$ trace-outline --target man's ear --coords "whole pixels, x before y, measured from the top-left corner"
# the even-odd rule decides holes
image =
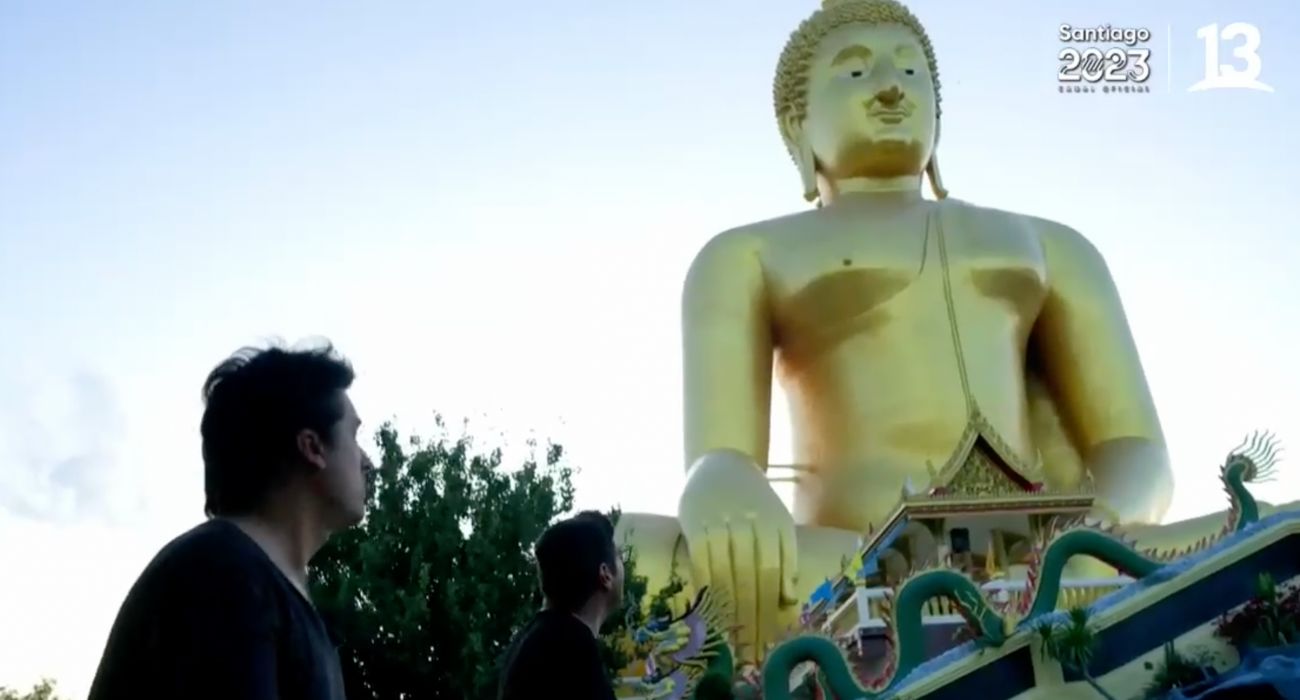
[[[324,442],[316,431],[309,429],[303,429],[298,434],[296,440],[297,448],[302,458],[319,470],[325,469],[326,465],[325,446]]]
[[[607,589],[612,588],[615,578],[616,578],[614,572],[609,565],[601,562],[599,570],[599,580],[602,588]]]

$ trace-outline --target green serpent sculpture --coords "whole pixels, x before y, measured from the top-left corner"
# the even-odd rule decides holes
[[[1221,479],[1232,505],[1222,536],[1236,532],[1257,521],[1260,514],[1257,503],[1244,483],[1256,483],[1271,480],[1275,474],[1274,467],[1281,450],[1272,434],[1254,434],[1230,454],[1222,469]]]
[[[921,613],[926,603],[937,596],[951,599],[975,632],[974,644],[980,647],[999,647],[1025,622],[1055,610],[1066,563],[1075,556],[1091,556],[1133,578],[1142,578],[1168,564],[1171,557],[1139,552],[1113,532],[1085,524],[1070,524],[1053,534],[1033,559],[1027,583],[1034,595],[1022,597],[1022,604],[1000,613],[974,581],[959,572],[945,569],[924,570],[905,581],[894,593],[891,612],[885,616],[894,653],[881,677],[864,685],[857,680],[844,653],[831,639],[811,633],[781,642],[768,656],[761,673],[764,700],[793,700],[790,685],[792,671],[805,662],[814,662],[819,670],[818,686],[833,698],[873,700],[882,696],[926,660]],[[1278,451],[1270,435],[1254,435],[1229,455],[1219,472],[1232,505],[1222,536],[1227,536],[1259,520],[1259,508],[1244,483],[1262,480],[1270,476]],[[1199,543],[1191,552],[1209,546],[1215,540]],[[1186,550],[1174,553],[1174,557],[1191,553]]]
[[[815,664],[818,670],[805,678],[801,691],[820,698],[875,700],[892,690],[927,659],[922,614],[929,600],[947,597],[967,622],[976,647],[998,647],[1033,619],[1056,610],[1066,564],[1075,556],[1092,556],[1132,578],[1142,579],[1174,560],[1203,549],[1259,520],[1259,506],[1244,484],[1270,479],[1279,451],[1271,434],[1254,434],[1230,453],[1218,472],[1232,505],[1221,533],[1178,551],[1139,552],[1116,531],[1077,521],[1066,522],[1047,530],[1031,553],[1025,594],[1009,605],[994,604],[975,582],[959,571],[939,568],[919,572],[903,582],[885,602],[884,618],[892,653],[879,677],[861,683],[844,653],[832,638],[806,632],[778,644],[769,654],[756,681],[765,700],[793,700],[797,695],[789,689],[793,671],[807,661]],[[711,698],[719,689],[707,690],[708,682],[734,677],[734,663],[721,622],[724,602],[705,589],[682,617],[654,622],[638,633],[641,641],[655,643],[643,689],[650,698]]]
[[[879,678],[858,682],[845,654],[833,640],[817,634],[801,634],[776,646],[768,656],[758,680],[764,700],[793,700],[797,693],[790,691],[790,675],[801,665],[812,661],[817,670],[800,687],[814,697],[873,700],[886,694],[927,659],[922,613],[932,599],[949,599],[967,622],[976,648],[998,647],[1035,618],[1056,611],[1067,561],[1079,556],[1096,558],[1133,579],[1142,579],[1169,563],[1211,545],[1261,519],[1257,503],[1244,484],[1270,479],[1279,451],[1272,435],[1256,433],[1231,452],[1218,471],[1231,505],[1223,531],[1188,548],[1166,552],[1141,552],[1115,531],[1076,521],[1045,532],[1032,552],[1026,579],[1027,594],[1008,606],[997,605],[964,573],[948,569],[932,569],[910,576],[885,602],[885,624],[893,652]],[[682,617],[654,622],[637,633],[641,641],[655,644],[642,686],[647,696],[665,700],[719,696],[719,684],[735,675],[735,664],[721,624],[724,602],[704,589]]]

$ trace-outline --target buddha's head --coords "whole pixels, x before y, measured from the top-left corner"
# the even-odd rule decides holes
[[[791,36],[779,60],[774,85],[775,110],[782,136],[801,174],[805,197],[811,202],[819,197],[819,187],[849,180],[917,177],[928,172],[935,195],[946,196],[939,181],[934,152],[938,137],[940,109],[938,70],[931,42],[917,18],[897,0],[824,0],[822,8],[805,20]]]

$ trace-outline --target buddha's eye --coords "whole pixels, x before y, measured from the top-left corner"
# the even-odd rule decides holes
[[[862,77],[866,72],[862,70],[854,70],[849,73],[850,77],[854,78],[858,78]]]
[[[904,71],[907,75],[912,76],[910,75],[915,75],[916,73],[915,69],[911,68],[909,68]]]

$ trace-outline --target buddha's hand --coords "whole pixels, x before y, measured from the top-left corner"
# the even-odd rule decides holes
[[[688,546],[695,589],[705,586],[727,593],[738,629],[736,635],[737,653],[741,660],[758,661],[797,611],[795,592],[797,565],[795,521],[754,461],[735,450],[718,450],[704,455],[691,466],[678,509],[678,519]]]

